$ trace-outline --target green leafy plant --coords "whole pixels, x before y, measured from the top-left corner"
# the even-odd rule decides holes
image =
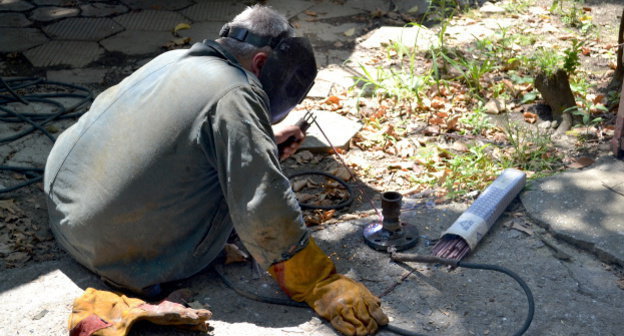
[[[481,82],[481,78],[486,74],[493,71],[495,69],[495,65],[493,61],[489,58],[482,60],[471,60],[467,58],[462,57],[457,61],[450,61],[451,65],[452,64],[462,72],[462,76],[465,83],[472,89],[478,93],[480,93],[483,88]]]
[[[540,71],[544,72],[548,76],[553,75],[560,67],[561,62],[561,58],[558,54],[546,49],[540,48],[534,54],[532,58],[532,62],[534,66]]]
[[[550,12],[557,14],[560,16],[562,22],[567,25],[579,29],[584,34],[589,33],[595,26],[592,21],[592,17],[586,14],[583,9],[584,5],[584,0],[554,0],[550,8]]]
[[[484,131],[492,128],[493,126],[484,110],[484,105],[481,101],[479,103],[473,110],[473,111],[468,113],[461,118],[460,117],[460,121],[465,127],[459,132],[462,134],[482,135]]]
[[[519,14],[524,13],[532,6],[534,6],[535,2],[536,1],[530,0],[512,0],[508,1],[502,2],[503,7],[506,11],[507,12],[513,14]]]
[[[580,65],[580,59],[579,55],[582,47],[582,42],[578,41],[579,40],[574,39],[571,46],[564,51],[563,64],[563,69],[569,74],[575,74],[576,70]]]
[[[544,176],[556,170],[560,164],[560,159],[550,138],[545,132],[507,120],[504,129],[508,144],[512,148],[501,158],[504,167],[516,167],[525,170],[534,172],[539,176]]]
[[[467,152],[455,154],[446,160],[447,170],[447,174],[443,186],[447,189],[449,198],[455,198],[474,190],[483,190],[495,177],[501,168],[496,161],[491,156],[488,151],[490,144],[474,144],[469,146]]]

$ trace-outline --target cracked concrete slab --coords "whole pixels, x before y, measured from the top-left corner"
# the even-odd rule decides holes
[[[536,181],[520,197],[530,216],[553,232],[555,236],[593,253],[606,262],[612,262],[624,266],[624,206],[624,162],[610,156],[601,158],[593,165],[580,171],[569,171]]]
[[[226,20],[228,21],[243,10],[245,9],[245,4],[235,1],[226,1],[218,0],[216,1],[211,1],[201,2],[184,9],[180,13],[194,21],[221,21]]]
[[[44,27],[43,30],[53,38],[67,40],[74,40],[97,41],[113,34],[123,31],[123,27],[111,19],[107,18],[68,18]]]
[[[178,10],[189,6],[193,4],[193,2],[189,0],[178,0],[174,1],[166,0],[122,0],[126,5],[133,9],[144,9],[167,10]]]
[[[313,41],[326,42],[345,41],[349,41],[353,39],[353,36],[357,36],[360,32],[364,30],[365,26],[364,24],[354,23],[346,23],[339,25],[335,25],[319,22],[310,22],[304,21],[298,23],[297,31],[303,36],[307,37]]]
[[[0,28],[0,52],[17,52],[26,50],[44,43],[49,40],[40,30],[33,28],[15,28]]]
[[[0,12],[0,27],[25,27],[30,25],[33,23],[27,19],[25,15],[21,13],[6,12]]]
[[[148,31],[173,31],[177,24],[184,23],[190,23],[189,19],[180,14],[175,12],[151,10],[144,10],[139,12],[132,12],[115,17],[113,20],[129,30],[133,30],[137,31],[141,30]]]
[[[46,76],[47,80],[61,82],[77,84],[102,83],[106,74],[110,69],[104,68],[77,68],[73,69],[55,70],[50,70],[46,72]]]
[[[338,85],[342,89],[347,89],[355,84],[354,76],[357,75],[348,68],[340,65],[335,64],[331,64],[331,65],[319,71],[316,79],[320,79],[332,82],[334,85]]]
[[[174,39],[173,35],[169,32],[159,31],[140,31],[128,30],[103,40],[99,43],[107,50],[121,52],[128,55],[139,55],[157,53],[164,51],[163,46],[168,42]]]
[[[34,6],[30,3],[28,1],[22,0],[0,0],[0,11],[4,12],[5,11],[27,11],[33,8]]]
[[[96,42],[82,41],[51,41],[29,50],[24,53],[25,57],[36,67],[40,67],[60,65],[67,65],[75,67],[82,67],[98,59],[105,51]]]
[[[430,6],[431,0],[392,0],[395,6],[399,12],[406,13],[412,15],[420,15],[426,13]]]
[[[76,16],[80,14],[80,10],[77,8],[53,7],[39,7],[32,11],[32,13],[29,18],[36,21],[46,22],[55,20],[63,18],[72,17]]]
[[[309,150],[313,152],[325,152],[331,150],[332,143],[337,148],[344,149],[348,148],[350,140],[360,130],[362,126],[359,122],[346,118],[335,112],[321,111],[312,111],[316,117],[316,123],[310,126],[306,133],[306,137],[300,147],[301,150]],[[307,111],[293,111],[280,123],[294,125]],[[329,137],[331,144],[326,139],[318,127],[317,123],[321,125],[325,134]]]
[[[433,32],[425,27],[411,26],[413,27],[393,27],[385,26],[377,29],[366,39],[361,44],[361,46],[367,48],[378,48],[393,42],[398,42],[408,47],[415,47],[419,50],[427,50],[438,45],[439,41],[438,36]]]
[[[362,9],[368,11],[377,11],[375,10],[388,11],[391,7],[393,3],[389,0],[385,0],[381,1],[377,0],[351,0],[347,3],[355,8]]]
[[[11,166],[23,167],[24,166],[44,167],[48,155],[52,147],[53,143],[47,137],[39,136],[36,131],[34,133],[13,142],[8,146],[15,154],[8,160],[4,164]]]
[[[86,17],[104,17],[119,14],[127,13],[130,9],[122,4],[110,4],[94,2],[95,3],[91,3],[80,5],[81,16]]]
[[[199,22],[192,24],[190,29],[181,30],[177,32],[180,36],[189,37],[191,38],[191,44],[198,42],[201,42],[206,39],[210,39],[213,40],[217,38],[221,28],[227,21],[211,21]]]
[[[496,34],[501,28],[505,28],[514,25],[517,21],[516,19],[504,18],[487,18],[476,21],[473,20],[456,25],[449,25],[445,32],[445,37],[449,43],[466,44],[478,39],[482,39]]]
[[[67,5],[69,1],[65,0],[33,0],[33,2],[37,5],[60,6]]]
[[[303,1],[281,0],[268,0],[267,5],[271,7],[288,18],[289,19],[294,17],[308,9],[314,5],[314,2],[305,0]]]
[[[304,12],[304,19],[328,19],[356,15],[364,12],[363,10],[346,5],[341,5],[329,2],[323,2],[315,4]],[[311,15],[307,14],[308,10]]]

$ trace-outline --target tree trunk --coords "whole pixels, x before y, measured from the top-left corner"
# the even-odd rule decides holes
[[[617,64],[614,76],[615,83],[620,86],[624,78],[624,67],[622,63],[623,53],[624,45],[623,47],[624,39],[624,10],[623,10],[620,23],[618,37],[618,42],[617,57],[616,64]]]
[[[568,108],[577,106],[569,84],[568,75],[566,71],[560,68],[557,72],[549,76],[542,72],[539,73],[535,79],[535,86],[545,100],[546,104],[551,107],[553,119],[559,122],[559,126],[557,129],[557,133],[562,133],[570,129],[572,125],[572,116],[570,112],[563,112]]]

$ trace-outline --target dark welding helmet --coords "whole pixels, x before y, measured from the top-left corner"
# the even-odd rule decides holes
[[[308,39],[303,37],[289,37],[284,33],[275,37],[257,35],[244,28],[232,27],[227,24],[221,29],[220,36],[233,38],[239,41],[249,43],[257,47],[270,46],[273,50],[263,66],[259,78],[270,101],[270,115],[272,124],[280,121],[298,104],[304,99],[314,82],[317,72],[313,50]]]

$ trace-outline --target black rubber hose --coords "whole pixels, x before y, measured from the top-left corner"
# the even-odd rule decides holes
[[[28,128],[0,139],[0,144],[11,142],[21,138],[37,130],[41,132],[54,143],[55,137],[43,126],[55,120],[79,117],[85,112],[76,110],[90,102],[93,96],[92,91],[84,87],[67,83],[52,81],[47,81],[41,78],[22,78],[4,79],[0,77],[0,93],[8,92],[8,95],[0,94],[0,121],[8,123],[24,123],[30,125]],[[25,181],[4,189],[0,189],[0,194],[10,192],[41,181],[43,169],[9,166],[0,166],[0,171],[12,171],[26,175],[29,179]],[[56,106],[56,110],[51,113],[18,113],[2,105],[18,102],[27,105],[34,102]],[[37,85],[52,85],[83,92],[82,94],[74,92],[62,92],[18,95],[17,90],[30,87]],[[74,98],[79,99],[77,103],[67,107],[51,98]]]
[[[456,263],[458,267],[482,270],[489,270],[498,272],[503,273],[513,278],[521,287],[524,291],[527,298],[528,308],[527,315],[524,323],[522,326],[513,336],[519,336],[524,334],[531,324],[533,319],[535,307],[534,306],[534,299],[531,291],[525,281],[512,271],[504,267],[496,265],[486,264],[468,263],[460,261]]]
[[[25,105],[28,105],[28,101],[27,101],[22,97],[15,92],[13,88],[2,78],[0,76],[0,83],[2,83],[6,90],[6,91],[10,93],[12,97],[13,97],[18,101]]]
[[[238,294],[246,298],[256,301],[265,303],[296,307],[301,308],[310,308],[307,304],[303,302],[298,302],[288,298],[279,298],[262,296],[246,290],[244,290],[234,285],[227,277],[224,273],[222,265],[214,265],[213,268],[220,277],[224,284],[233,290]]]
[[[28,180],[10,187],[4,189],[0,189],[0,194],[10,192],[24,187],[41,181],[43,180],[43,169],[39,168],[22,167],[10,166],[0,166],[0,171],[11,171],[19,173],[26,175],[29,179]]]
[[[525,281],[512,271],[504,267],[495,265],[485,264],[467,263],[455,260],[449,260],[443,264],[459,267],[482,270],[489,270],[503,273],[513,278],[523,289],[526,295],[528,303],[528,311],[527,316],[523,325],[520,329],[513,334],[513,336],[519,336],[524,334],[532,322],[534,311],[534,299],[531,291]],[[282,305],[303,308],[310,308],[307,304],[288,299],[265,297],[237,287],[226,277],[220,264],[213,267],[225,285],[232,289],[237,293],[242,296],[252,300],[265,303]],[[427,336],[410,330],[400,328],[389,324],[381,328],[399,335],[408,336]],[[441,258],[425,258],[418,262],[431,263],[438,263]]]
[[[351,205],[354,199],[353,193],[351,188],[345,181],[334,175],[321,171],[305,171],[303,172],[295,173],[288,176],[289,180],[290,179],[301,176],[310,175],[319,175],[334,180],[344,187],[347,191],[349,195],[347,199],[337,204],[327,206],[315,205],[304,203],[299,202],[301,209],[320,209],[325,210],[340,209]]]

